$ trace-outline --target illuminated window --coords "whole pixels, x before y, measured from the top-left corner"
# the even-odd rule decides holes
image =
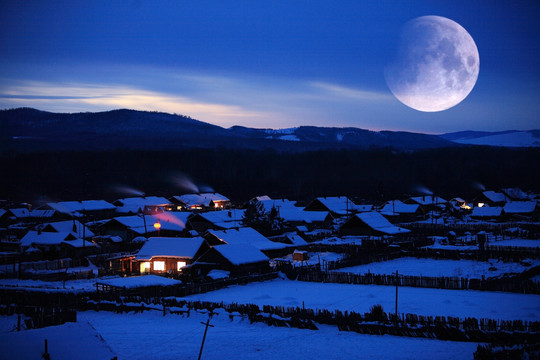
[[[181,271],[181,268],[185,266],[186,266],[186,262],[180,261],[178,261],[177,264],[177,271]]]
[[[478,205],[478,207],[484,207],[485,205],[485,203],[483,203],[479,202]]]
[[[150,262],[143,262],[141,263],[140,264],[140,272],[142,273],[146,273],[150,271]]]
[[[164,271],[165,269],[165,262],[163,261],[154,261],[153,266],[154,271]]]

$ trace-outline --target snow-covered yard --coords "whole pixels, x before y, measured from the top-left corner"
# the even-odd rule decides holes
[[[185,300],[254,304],[261,306],[265,305],[282,306],[303,306],[314,309],[347,310],[362,313],[368,312],[371,306],[380,303],[387,312],[393,312],[395,304],[395,287],[391,286],[336,284],[329,284],[294,281],[283,279],[277,279],[271,281],[234,286],[216,291],[186,297]],[[519,319],[530,321],[540,321],[540,295],[530,295],[510,293],[462,290],[449,290],[422,288],[400,287],[398,297],[398,312],[403,313],[410,313],[424,315],[436,315],[464,317],[487,318],[509,320]]]
[[[391,274],[397,271],[403,275],[419,276],[438,277],[454,277],[471,278],[494,277],[509,273],[520,273],[534,266],[540,266],[540,260],[531,260],[532,266],[525,266],[519,263],[511,262],[503,262],[496,259],[491,259],[487,261],[461,260],[441,260],[417,258],[401,258],[388,261],[372,263],[358,266],[343,268],[334,270],[338,272],[348,272],[360,274],[364,274],[369,272],[373,274]]]

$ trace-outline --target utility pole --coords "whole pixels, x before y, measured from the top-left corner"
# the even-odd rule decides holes
[[[203,337],[199,354],[198,359],[199,360],[200,360],[202,355],[203,349],[204,344],[207,332],[209,325],[210,327],[214,327],[214,326],[209,324],[210,320],[210,318],[209,318],[206,323],[201,322],[201,324],[205,325],[205,329]]]
[[[395,315],[397,319],[398,313],[398,295],[399,275],[397,269],[395,275],[396,276],[395,281],[396,290],[395,297]]]

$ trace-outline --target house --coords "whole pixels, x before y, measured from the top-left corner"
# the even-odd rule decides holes
[[[215,246],[201,256],[192,266],[201,273],[207,273],[211,270],[218,269],[228,271],[234,276],[251,274],[252,273],[264,273],[270,271],[269,258],[258,249],[250,244],[243,243],[241,244],[231,244]]]
[[[198,194],[186,194],[178,196],[174,196],[169,200],[176,206],[177,210],[195,210],[224,209],[230,205],[230,200],[226,197],[218,193],[200,193]]]
[[[43,252],[51,253],[57,257],[76,257],[93,254],[96,252],[97,248],[96,244],[91,241],[75,236],[72,232],[68,231],[53,232],[35,231],[30,231],[21,239],[20,244],[21,248],[25,251],[29,249],[33,250],[37,249]]]
[[[496,207],[484,206],[482,207],[474,207],[471,214],[471,218],[473,219],[486,221],[487,220],[497,220],[499,221],[503,219],[504,213],[503,207]]]
[[[527,201],[532,199],[524,192],[519,188],[515,187],[516,188],[506,188],[501,190],[501,191],[509,200],[510,201]]]
[[[407,222],[414,221],[422,217],[423,213],[422,209],[419,204],[407,204],[399,200],[393,200],[385,203],[379,211],[382,215],[393,220],[397,222]]]
[[[5,217],[8,222],[13,223],[19,223],[21,222],[26,223],[49,222],[53,220],[57,220],[61,219],[61,215],[55,210],[37,210],[39,209],[30,210],[27,208],[16,208],[4,210],[5,214],[1,217]]]
[[[507,218],[517,220],[536,220],[539,218],[540,208],[536,201],[512,201],[507,203],[504,207],[504,213]]]
[[[286,199],[267,199],[259,201],[266,213],[269,213],[275,211],[277,217],[283,219],[284,224],[290,227],[309,224],[312,227],[320,227],[332,224],[333,218],[329,211],[304,211],[303,208],[295,206],[295,203]]]
[[[449,201],[448,206],[449,210],[455,212],[470,212],[472,209],[471,205],[470,205],[463,199],[459,197],[454,197],[456,198],[453,198]]]
[[[340,196],[338,197],[319,197],[311,201],[304,209],[304,211],[322,211],[329,212],[335,217],[339,217],[346,216],[353,213],[358,212],[358,207],[351,200],[344,196]]]
[[[98,227],[101,234],[121,237],[125,241],[130,241],[139,236],[147,237],[152,236],[181,237],[189,235],[186,225],[188,213],[166,212],[153,215],[146,215],[144,214],[138,215],[115,217]]]
[[[432,211],[439,211],[444,209],[448,201],[438,196],[432,195],[424,195],[422,196],[412,197],[404,201],[405,204],[419,204],[424,214],[426,214]]]
[[[202,234],[209,229],[215,229],[219,230],[236,228],[242,226],[242,221],[244,216],[245,210],[241,209],[227,209],[229,210],[224,210],[204,212],[191,215],[188,219],[190,227]]]
[[[140,213],[151,214],[164,211],[168,211],[173,210],[174,206],[170,201],[163,197],[151,196],[144,197],[135,197],[120,199],[116,200],[113,204],[117,207],[115,211],[119,214],[136,214]]]
[[[66,220],[64,221],[53,222],[37,225],[36,229],[42,232],[65,232],[73,234],[75,237],[83,239],[90,239],[96,235],[84,224],[77,220]]]
[[[485,206],[494,207],[503,206],[509,200],[507,196],[502,192],[488,191],[484,191],[478,195],[473,201],[475,207],[481,207]]]
[[[111,270],[115,271],[132,273],[137,272],[143,274],[147,273],[158,274],[162,273],[175,274],[181,273],[186,265],[190,264],[210,248],[202,237],[191,238],[151,237],[135,255],[109,259],[109,266]]]
[[[273,242],[252,228],[246,227],[223,230],[210,230],[203,236],[211,246],[215,246],[225,244],[233,245],[240,244],[248,244],[262,251],[280,250],[289,247],[288,244]]]
[[[87,200],[83,201],[66,201],[53,203],[53,202],[48,203],[39,209],[44,210],[53,210],[71,217],[92,217],[98,219],[103,219],[113,217],[116,210],[116,206],[104,200]]]
[[[340,228],[340,232],[345,235],[386,236],[390,235],[393,236],[410,233],[410,230],[393,225],[382,215],[378,212],[372,211],[373,212],[358,213],[347,220]]]

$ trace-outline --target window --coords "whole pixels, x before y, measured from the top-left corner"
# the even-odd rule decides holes
[[[154,271],[164,271],[165,269],[165,262],[163,261],[154,261],[153,263],[153,267]]]
[[[150,271],[150,262],[141,262],[140,265],[140,272],[142,273],[146,273]]]
[[[185,266],[186,266],[186,262],[182,261],[178,261],[177,264],[177,271],[181,271],[181,268]]]

